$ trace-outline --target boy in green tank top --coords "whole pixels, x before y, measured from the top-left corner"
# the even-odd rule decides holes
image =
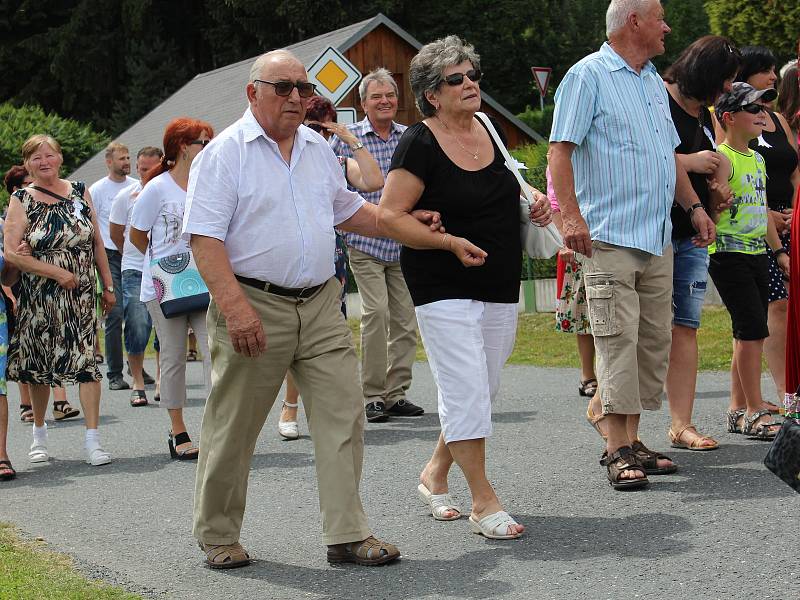
[[[769,219],[765,192],[766,172],[763,158],[747,145],[760,135],[766,123],[766,115],[762,102],[771,102],[776,96],[775,89],[757,90],[744,82],[733,83],[732,90],[722,95],[715,104],[715,114],[725,132],[725,140],[717,147],[722,159],[714,177],[718,184],[728,183],[734,195],[731,207],[720,214],[715,243],[709,247],[710,260],[709,272],[731,317],[733,329],[734,349],[731,365],[731,391],[730,406],[726,416],[729,433],[742,433],[754,439],[771,440],[777,434],[780,424],[774,423],[768,406],[763,400],[760,387],[761,357],[764,339],[770,334],[767,325],[768,297],[768,264],[766,244],[775,252],[779,267],[789,275],[789,255],[782,246],[773,222]]]

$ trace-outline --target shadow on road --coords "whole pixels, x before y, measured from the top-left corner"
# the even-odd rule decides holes
[[[673,537],[692,529],[688,519],[662,513],[651,513],[618,518],[604,518],[518,515],[527,526],[528,534],[517,540],[509,541],[482,540],[480,549],[447,559],[418,560],[408,557],[395,564],[377,569],[348,565],[332,569],[295,566],[257,559],[252,566],[219,575],[266,582],[270,585],[295,589],[299,595],[317,594],[331,600],[351,597],[366,598],[386,598],[388,576],[396,582],[406,580],[406,585],[392,585],[392,598],[413,598],[445,596],[476,599],[507,596],[519,593],[524,580],[513,582],[491,578],[502,560],[520,561],[519,572],[525,573],[526,566],[545,561],[570,561],[612,556],[640,558],[656,561],[660,558],[682,554],[692,549],[688,543]]]

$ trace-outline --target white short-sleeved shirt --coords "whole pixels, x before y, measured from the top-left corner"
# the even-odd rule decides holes
[[[147,302],[156,299],[150,267],[150,261],[190,251],[188,242],[181,237],[181,231],[187,194],[174,180],[168,171],[148,181],[134,203],[129,226],[142,231],[149,231],[150,243],[143,262],[140,301]]]
[[[133,245],[129,238],[130,222],[132,215],[132,208],[137,197],[142,188],[140,182],[136,182],[122,190],[114,200],[109,218],[110,224],[125,225],[124,238],[124,242],[121,265],[121,270],[136,270],[141,272],[143,268],[144,255]]]
[[[120,182],[113,181],[107,176],[92,185],[89,190],[96,214],[98,224],[103,240],[106,249],[117,250],[116,246],[111,239],[109,228],[109,219],[113,204],[116,197],[122,190],[137,182],[137,180],[127,175],[124,181]]]
[[[183,228],[186,240],[193,234],[211,237],[223,241],[234,273],[291,288],[309,287],[323,283],[334,275],[335,226],[353,216],[366,202],[356,193],[348,190],[338,159],[322,136],[301,125],[295,135],[290,165],[284,161],[274,140],[270,139],[248,108],[242,118],[226,129],[198,154],[191,166]]]

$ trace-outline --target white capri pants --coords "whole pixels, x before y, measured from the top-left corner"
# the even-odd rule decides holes
[[[206,311],[199,311],[166,319],[157,300],[153,300],[146,303],[147,308],[158,336],[160,347],[160,406],[169,409],[183,409],[187,399],[186,381],[186,356],[189,325],[193,329],[202,355],[205,387],[204,397],[207,397],[210,389],[211,363],[206,322]]]
[[[509,303],[491,303],[465,299],[450,299],[430,303],[416,307],[417,320],[433,377],[438,389],[438,411],[445,443],[489,437],[492,433],[491,404],[499,389],[501,371],[514,346],[517,322],[517,305]]]

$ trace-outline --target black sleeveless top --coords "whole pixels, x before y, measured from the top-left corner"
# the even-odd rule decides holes
[[[425,188],[414,209],[439,210],[444,225],[452,235],[464,237],[487,252],[488,256],[483,266],[467,268],[451,252],[442,250],[420,250],[402,246],[400,262],[403,274],[415,307],[444,299],[470,299],[487,302],[514,303],[518,302],[522,255],[519,218],[520,187],[493,141],[494,161],[479,171],[467,171],[460,168],[449,159],[428,127],[421,122],[410,127],[404,132],[394,153],[389,170],[404,169],[415,175],[424,182]],[[493,123],[505,142],[499,124]]]
[[[705,150],[716,150],[713,141],[714,131],[710,113],[706,107],[701,107],[699,118],[693,116],[686,112],[673,98],[668,92],[670,111],[680,142],[675,151],[679,154],[692,154]],[[674,202],[671,212],[672,230],[672,238],[677,239],[692,237],[696,232],[685,210]],[[688,172],[688,176],[695,192],[704,206],[708,207],[710,195],[705,174]]]
[[[769,208],[778,211],[791,207],[793,199],[793,187],[791,181],[791,177],[798,164],[798,156],[788,139],[784,128],[773,111],[767,110],[767,113],[775,125],[775,131],[771,132],[764,131],[762,136],[751,141],[749,147],[759,152],[765,160],[767,175],[766,191]]]

